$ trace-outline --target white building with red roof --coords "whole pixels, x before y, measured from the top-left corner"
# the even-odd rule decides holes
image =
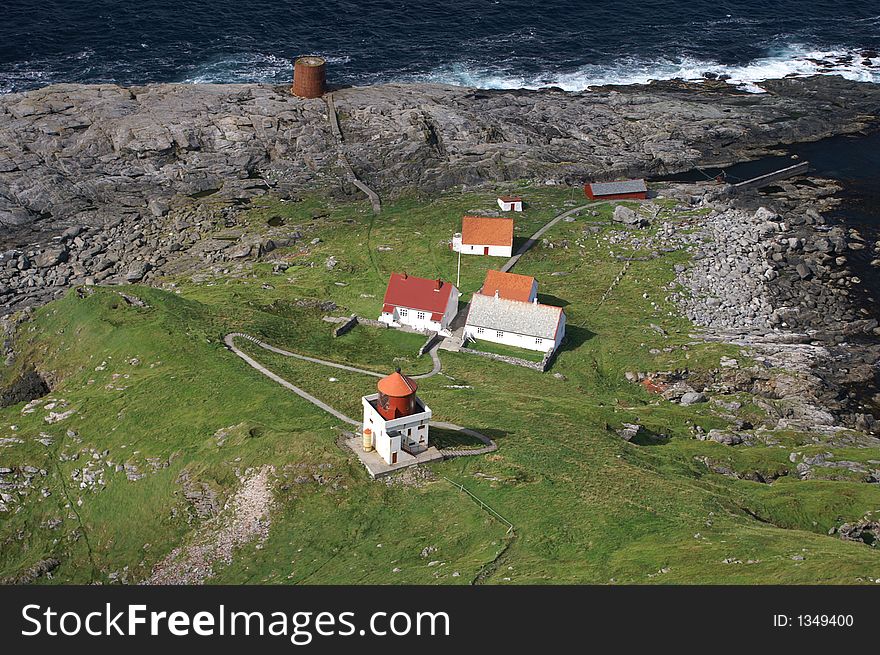
[[[452,249],[463,254],[468,254],[507,257],[512,257],[514,237],[514,222],[512,218],[498,217],[464,216],[462,220],[462,232],[454,235],[452,242]]]
[[[392,273],[385,293],[380,321],[394,327],[407,326],[420,331],[449,333],[447,328],[458,312],[459,290],[451,283],[438,279],[426,279],[402,273]]]

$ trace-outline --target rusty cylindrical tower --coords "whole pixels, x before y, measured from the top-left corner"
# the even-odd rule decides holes
[[[401,373],[399,367],[393,374],[381,379],[378,383],[379,398],[376,409],[385,420],[391,420],[411,415],[416,411],[416,392],[418,387],[415,381]]]
[[[302,98],[320,98],[326,91],[326,62],[323,58],[315,56],[304,56],[296,59],[294,66],[294,77],[292,89],[293,94]]]

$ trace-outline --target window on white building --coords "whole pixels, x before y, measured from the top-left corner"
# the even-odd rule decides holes
[[[408,310],[402,308],[398,310],[401,317],[406,317],[408,314]]]
[[[499,338],[503,338],[504,336],[504,332],[502,331],[497,331],[496,333],[496,337]]]
[[[543,340],[542,338],[536,338],[535,341],[536,344],[542,344]]]
[[[417,315],[418,320],[425,320],[426,316],[427,315],[423,312],[418,312]]]
[[[478,327],[477,330],[477,334],[483,334],[485,331],[485,329],[481,327]]]

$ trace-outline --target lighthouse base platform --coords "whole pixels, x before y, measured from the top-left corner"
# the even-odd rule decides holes
[[[442,460],[444,456],[436,447],[431,446],[416,455],[412,455],[402,450],[398,452],[398,461],[394,464],[387,464],[376,451],[364,452],[362,435],[354,435],[345,441],[346,445],[355,453],[370,475],[374,479],[382,477],[411,466]]]

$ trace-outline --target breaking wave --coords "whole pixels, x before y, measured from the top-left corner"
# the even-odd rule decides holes
[[[820,50],[796,44],[743,65],[729,65],[689,57],[648,59],[636,57],[625,57],[608,64],[588,64],[569,72],[551,72],[532,75],[521,75],[506,70],[502,67],[483,67],[474,62],[462,62],[443,66],[428,73],[409,75],[405,81],[420,81],[492,89],[534,89],[551,86],[558,87],[568,91],[582,91],[596,86],[613,85],[645,84],[653,80],[667,80],[678,79],[696,81],[710,77],[724,79],[730,84],[750,92],[763,93],[759,83],[766,80],[822,74],[838,75],[851,80],[880,83],[880,56],[872,51],[857,49]]]
[[[195,84],[202,83],[227,83],[234,84],[257,83],[290,83],[292,79],[293,63],[291,58],[262,53],[243,53],[216,58],[211,61],[200,64],[195,69],[184,76],[183,82]],[[349,63],[350,58],[346,56],[333,56],[319,53],[315,53],[324,57],[329,65]]]

